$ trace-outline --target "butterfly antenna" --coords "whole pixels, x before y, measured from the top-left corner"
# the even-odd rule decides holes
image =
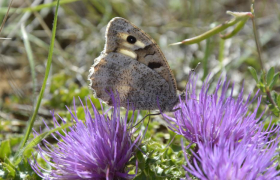
[[[150,114],[150,113],[146,115],[145,114],[144,118],[141,119],[137,124],[130,128],[135,128],[137,126],[146,118],[152,116],[159,115],[162,113],[158,113]],[[149,118],[149,120],[150,120],[150,119]],[[148,123],[149,123],[149,122],[148,121]]]
[[[149,116],[147,125],[146,126],[146,130],[148,130],[148,128],[151,118],[151,116]],[[149,109],[149,113],[150,115],[150,111]]]
[[[177,108],[175,109],[174,109],[170,112],[175,112],[181,109],[182,108]]]

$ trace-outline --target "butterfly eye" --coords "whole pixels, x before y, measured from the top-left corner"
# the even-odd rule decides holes
[[[131,44],[133,44],[137,41],[135,37],[130,35],[127,37],[127,42]]]

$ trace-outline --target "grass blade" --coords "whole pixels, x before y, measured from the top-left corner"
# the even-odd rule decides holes
[[[47,64],[46,66],[46,70],[43,83],[42,86],[37,102],[34,112],[30,120],[29,120],[27,128],[26,128],[24,137],[19,147],[19,150],[15,156],[15,160],[18,158],[19,154],[19,152],[24,146],[27,141],[30,134],[38,112],[43,96],[45,90],[48,77],[51,66],[55,39],[57,23],[57,19],[58,13],[59,4],[60,0],[57,0],[55,15],[53,25],[51,42],[49,51]]]
[[[37,87],[36,79],[35,66],[33,54],[30,44],[29,39],[27,33],[23,24],[21,26],[21,30],[23,38],[24,44],[28,58],[28,59],[30,66],[32,79],[33,85],[33,98],[35,101],[36,93],[35,95],[36,91],[36,85]]]

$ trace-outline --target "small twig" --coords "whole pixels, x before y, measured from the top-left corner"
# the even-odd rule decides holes
[[[255,0],[252,0],[251,11],[251,12],[253,16],[251,19],[252,19],[252,21],[254,36],[255,40],[257,49],[259,62],[262,70],[263,68],[264,70],[263,62],[262,64],[261,48],[259,40],[259,35],[257,30],[255,17],[254,8],[254,4]]]
[[[11,1],[8,8],[7,13],[6,13],[3,21],[0,27],[0,34],[1,32],[8,17],[11,6],[12,6],[13,0],[11,0]]]
[[[208,31],[198,36],[188,39],[183,40],[183,41],[171,44],[170,45],[190,44],[192,44],[197,43],[203,40],[207,39],[212,36],[221,32],[231,26],[233,26],[238,23],[239,23],[233,32],[228,35],[231,36],[237,33],[244,25],[248,18],[252,17],[252,14],[249,12],[235,12],[227,11],[227,14],[229,14],[233,16],[234,17],[232,20],[224,22],[224,23],[219,25]],[[227,35],[223,37],[225,38],[229,38]]]
[[[271,95],[270,90],[266,88],[266,94],[269,101],[279,112],[280,110],[278,106],[273,99]]]
[[[266,89],[266,94],[269,100],[273,105],[273,106],[277,107],[276,103],[274,102],[271,95],[270,90]]]
[[[147,117],[153,116],[156,115],[160,115],[162,113],[157,113],[153,114],[148,114],[143,117],[145,118],[143,118],[135,125],[131,128],[131,129],[137,126]]]

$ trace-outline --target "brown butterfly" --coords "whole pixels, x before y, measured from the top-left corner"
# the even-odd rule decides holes
[[[176,83],[166,59],[158,46],[153,39],[148,36],[145,32],[123,18],[117,17],[114,18],[108,23],[105,36],[106,40],[105,47],[100,56],[95,59],[89,75],[90,85],[94,92],[95,96],[110,105],[112,105],[112,100],[109,93],[111,91],[119,93],[120,101],[120,106],[127,108],[130,102],[129,109],[150,110],[160,109],[163,111],[172,111],[173,108],[179,100],[179,95],[177,91]]]

